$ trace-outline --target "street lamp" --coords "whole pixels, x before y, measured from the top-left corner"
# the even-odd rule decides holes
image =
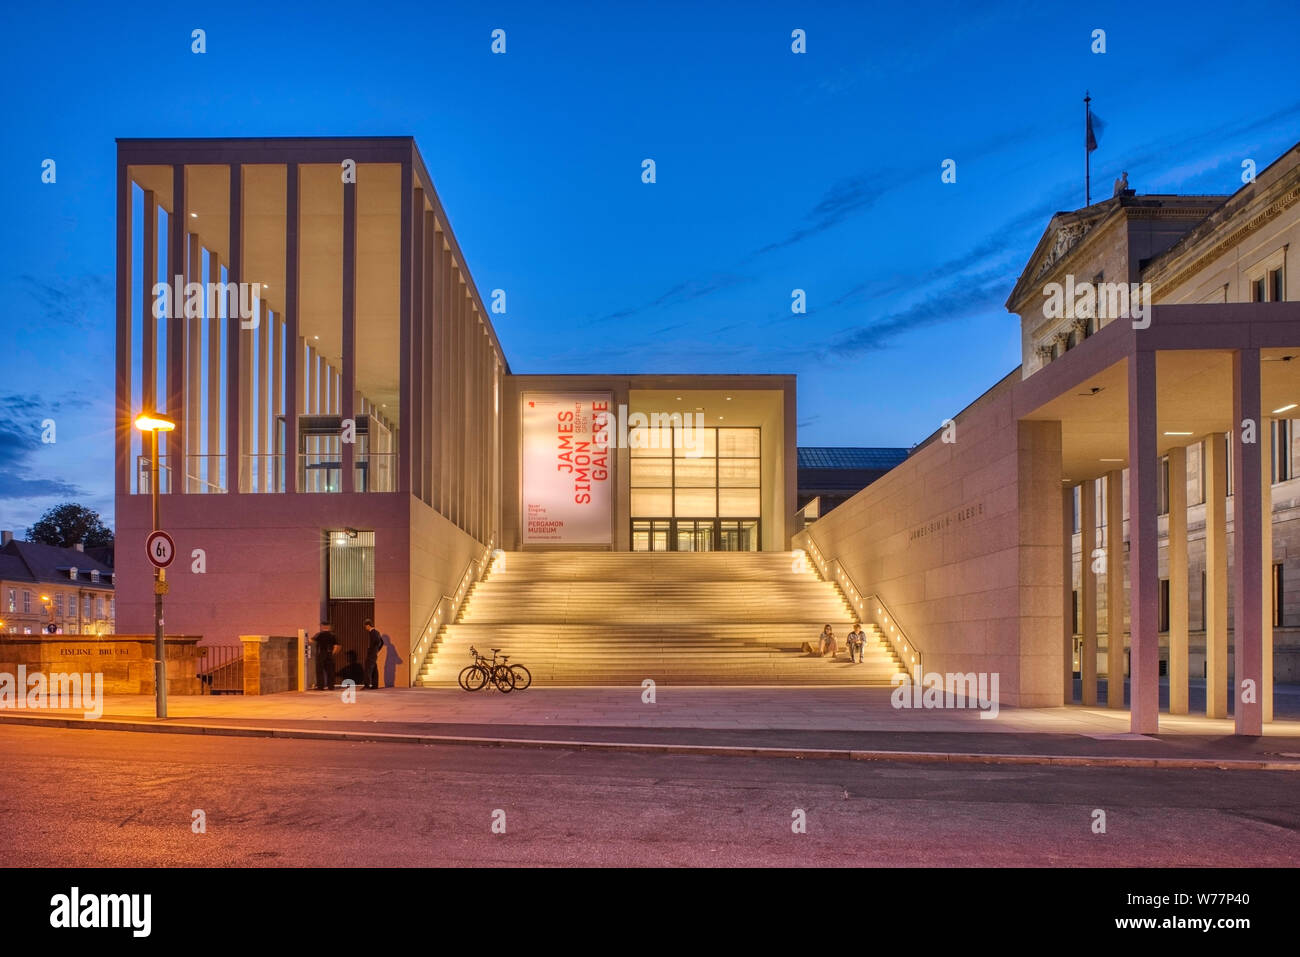
[[[165,659],[165,647],[163,629],[163,596],[167,589],[163,567],[155,566],[155,669],[156,715],[160,718],[167,718]],[[142,412],[135,420],[135,426],[143,432],[149,432],[151,443],[151,474],[152,524],[154,532],[160,530],[159,509],[159,481],[158,436],[159,431],[171,432],[177,425],[172,419],[154,412]]]

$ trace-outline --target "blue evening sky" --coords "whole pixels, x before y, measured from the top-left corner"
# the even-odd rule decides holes
[[[414,134],[480,290],[506,289],[509,314],[493,318],[515,372],[774,372],[798,374],[800,445],[913,445],[1019,363],[1018,321],[1002,305],[1053,211],[1083,206],[1083,92],[1108,125],[1093,156],[1094,199],[1107,198],[1121,169],[1139,192],[1233,192],[1246,157],[1264,167],[1300,138],[1300,95],[1293,50],[1300,10],[1294,2],[1255,2],[1245,14],[1219,4],[855,3],[381,4],[9,3],[0,15],[0,167],[4,198],[0,237],[0,527],[23,530],[49,505],[71,498],[112,515],[114,137]],[[792,289],[807,290],[808,314],[791,314]],[[190,53],[193,28],[207,30],[207,54]],[[507,54],[490,53],[492,29],[506,29]],[[42,419],[56,419],[57,443],[40,443]],[[792,29],[807,31],[807,54],[790,52]],[[940,163],[957,160],[957,183],[940,183]],[[657,184],[641,183],[642,159],[656,160]],[[1106,29],[1107,53],[1090,52],[1093,29]],[[41,183],[43,159],[57,160],[57,183]]]

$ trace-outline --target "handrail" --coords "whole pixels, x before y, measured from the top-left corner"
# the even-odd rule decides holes
[[[821,578],[839,584],[842,592],[847,588],[846,598],[861,622],[869,617],[873,619],[905,668],[910,680],[918,668],[922,669],[923,653],[905,631],[885,602],[875,593],[868,593],[860,589],[838,559],[826,559],[808,533],[804,531],[794,535],[795,540],[802,540],[806,546],[804,550],[813,560],[812,566]]]
[[[412,665],[410,672],[410,680],[413,686],[423,668],[426,659],[436,645],[436,636],[442,625],[452,623],[458,612],[469,587],[482,576],[495,549],[495,536],[492,536],[479,559],[471,559],[461,577],[454,594],[441,596],[424,626],[418,633],[420,638],[411,651]],[[444,619],[444,609],[447,613]]]
[[[801,531],[820,517],[821,507],[821,496],[816,496],[795,512],[795,518],[796,532]]]

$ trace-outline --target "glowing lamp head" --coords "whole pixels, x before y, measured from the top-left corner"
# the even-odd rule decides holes
[[[157,413],[150,413],[146,412],[141,414],[135,419],[134,426],[144,432],[152,432],[157,431],[170,432],[176,428],[176,423],[172,419]]]

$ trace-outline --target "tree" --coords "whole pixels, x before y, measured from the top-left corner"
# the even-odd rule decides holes
[[[93,510],[75,503],[65,503],[48,509],[27,531],[27,540],[62,547],[72,547],[79,543],[89,547],[113,544],[114,534],[103,522],[99,514]]]

